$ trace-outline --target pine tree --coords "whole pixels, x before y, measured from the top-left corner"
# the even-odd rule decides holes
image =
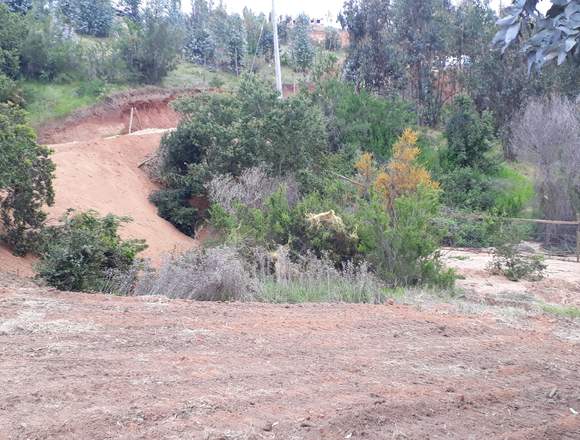
[[[25,14],[32,8],[33,4],[33,0],[0,0],[0,4],[5,3],[9,8],[13,12]]]
[[[293,59],[297,69],[304,72],[312,65],[314,54],[314,49],[309,34],[310,21],[307,15],[301,14],[298,18],[294,29],[292,45],[292,51]]]

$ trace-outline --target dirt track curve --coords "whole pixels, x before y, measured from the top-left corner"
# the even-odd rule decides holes
[[[580,429],[580,375],[579,340],[555,337],[555,321],[540,316],[528,324],[535,330],[517,330],[498,323],[493,317],[455,315],[443,306],[434,312],[421,312],[409,306],[315,305],[293,306],[231,303],[199,303],[154,297],[136,298],[50,292],[32,288],[0,288],[0,439],[432,439],[580,439]]]

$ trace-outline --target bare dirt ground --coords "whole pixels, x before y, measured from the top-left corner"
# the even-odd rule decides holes
[[[3,287],[0,292],[0,439],[433,439],[580,439],[580,339],[577,325],[539,315],[527,319],[524,326],[507,325],[494,314],[460,315],[444,303],[424,311],[406,305],[307,305],[295,306],[231,303],[201,303],[152,297],[121,297],[53,292],[30,287]]]
[[[567,258],[546,257],[545,262],[547,266],[546,275],[543,280],[534,282],[522,280],[517,282],[511,281],[502,276],[492,275],[485,269],[492,258],[490,250],[480,249],[450,249],[443,249],[444,262],[450,267],[454,268],[463,279],[457,280],[457,286],[481,300],[494,304],[501,304],[521,306],[530,305],[535,302],[544,302],[570,306],[580,307],[580,264],[571,256]]]
[[[56,165],[56,176],[54,183],[56,197],[54,207],[48,208],[49,222],[55,222],[70,208],[78,210],[96,210],[102,215],[110,213],[120,216],[132,217],[133,221],[122,228],[121,235],[127,238],[145,239],[149,247],[142,255],[156,264],[168,253],[186,250],[195,245],[195,241],[181,233],[169,223],[158,216],[155,206],[147,199],[158,187],[139,166],[144,160],[154,155],[165,132],[178,124],[178,115],[170,108],[169,102],[177,96],[175,92],[156,89],[146,89],[118,95],[97,106],[77,113],[69,118],[49,124],[39,130],[40,140],[48,143],[53,152],[52,158]],[[4,248],[0,247],[0,271],[27,276],[32,274],[33,258],[15,258]],[[126,132],[131,106],[140,109],[135,117],[134,128],[140,130],[130,136],[121,134]],[[191,90],[183,93],[196,93]]]

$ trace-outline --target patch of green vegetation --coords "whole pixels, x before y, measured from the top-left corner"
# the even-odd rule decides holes
[[[495,200],[495,208],[501,212],[520,212],[533,198],[535,194],[532,181],[513,167],[504,163],[499,168],[497,176],[500,180],[503,191],[498,191]]]
[[[543,311],[547,313],[561,317],[576,319],[580,319],[580,308],[573,306],[564,306],[549,304],[544,304],[540,306]]]
[[[163,80],[162,85],[168,88],[202,88],[217,87],[229,90],[236,88],[239,83],[239,79],[234,74],[218,70],[212,70],[206,67],[185,62],[177,65],[175,69],[169,73],[167,77]]]
[[[258,297],[260,301],[268,303],[288,303],[292,304],[309,303],[332,303],[336,302],[351,303],[380,303],[384,302],[386,298],[394,296],[389,294],[385,289],[363,289],[354,283],[343,282],[335,280],[328,282],[325,280],[316,281],[312,280],[299,280],[280,283],[273,280],[269,280],[262,283]]]
[[[26,109],[28,113],[29,122],[35,126],[39,125],[47,121],[68,116],[75,111],[95,104],[102,100],[106,95],[124,88],[120,86],[110,87],[101,82],[87,81],[77,81],[61,84],[47,83],[35,81],[25,81],[21,84],[26,102]]]

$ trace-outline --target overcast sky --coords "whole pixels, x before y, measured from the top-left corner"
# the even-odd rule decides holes
[[[280,15],[296,15],[302,12],[307,13],[310,17],[325,18],[329,12],[335,19],[345,0],[276,0],[277,13]],[[223,0],[229,12],[241,12],[246,5],[256,12],[262,12],[267,13],[271,11],[272,0]],[[491,5],[497,10],[501,0],[491,0]],[[184,7],[190,9],[187,4],[189,0],[183,0]],[[504,6],[507,6],[512,0],[503,0]],[[216,4],[220,0],[214,0]],[[454,0],[454,2],[459,2],[459,0]]]
[[[305,11],[308,15],[315,16],[325,16],[329,11],[336,17],[344,1],[342,0],[276,0],[277,13],[281,15],[295,15]],[[260,12],[268,12],[271,10],[272,0],[224,0],[228,10],[232,12],[241,12],[246,5],[255,11]]]

